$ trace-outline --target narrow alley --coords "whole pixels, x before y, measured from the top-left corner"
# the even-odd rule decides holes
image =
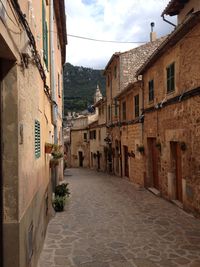
[[[102,173],[84,169],[68,169],[65,174],[65,179],[69,184],[71,195],[66,204],[64,212],[58,213],[54,217],[49,224],[43,251],[41,255],[38,267],[129,267],[200,267],[200,221],[164,199],[155,196],[151,193],[144,189],[137,188],[126,179],[119,178]]]

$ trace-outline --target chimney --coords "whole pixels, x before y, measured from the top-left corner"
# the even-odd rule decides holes
[[[157,38],[156,32],[154,32],[154,28],[155,24],[154,22],[151,22],[150,26],[151,25],[150,39],[150,42],[154,42]]]

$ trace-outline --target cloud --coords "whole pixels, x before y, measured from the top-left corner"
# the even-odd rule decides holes
[[[86,0],[74,0],[72,1],[66,1],[67,25],[68,34],[83,36],[95,39],[138,42],[149,41],[150,24],[153,20],[156,26],[155,27],[158,37],[165,35],[172,31],[173,27],[163,21],[160,15],[170,0]],[[67,57],[67,61],[74,65],[78,65],[95,68],[104,68],[113,53],[121,51],[122,52],[130,49],[136,47],[136,44],[126,44],[104,43],[96,42],[70,37],[68,35]]]

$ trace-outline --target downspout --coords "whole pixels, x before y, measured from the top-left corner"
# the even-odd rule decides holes
[[[55,59],[54,40],[54,0],[50,0],[50,70],[51,84],[52,98],[53,102],[52,107],[52,113],[54,129],[54,143],[56,144],[58,143],[57,122],[57,112],[56,95],[55,76]]]
[[[177,26],[176,25],[165,18],[164,14],[162,15],[163,21],[164,21],[173,26],[176,28]]]

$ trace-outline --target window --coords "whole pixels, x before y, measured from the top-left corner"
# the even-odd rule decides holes
[[[108,109],[108,119],[110,122],[111,118],[111,108],[109,104]]]
[[[58,72],[58,96],[61,97],[60,90],[60,74]]]
[[[137,95],[134,97],[135,105],[135,117],[138,117],[139,115],[139,95]]]
[[[172,63],[172,64],[168,66],[166,70],[167,72],[167,93],[169,93],[175,90],[175,63]]]
[[[39,158],[41,154],[41,150],[40,139],[40,122],[36,120],[35,121],[35,158]]]
[[[90,131],[90,140],[95,139],[96,139],[96,130],[92,130],[94,131]]]
[[[115,104],[115,116],[117,116],[118,112],[117,99],[113,100],[115,101],[114,106]]]
[[[84,141],[87,141],[87,133],[84,133]]]
[[[154,99],[154,80],[150,80],[149,83],[149,101],[153,101]]]
[[[42,15],[43,31],[43,58],[47,68],[48,68],[48,29],[46,19],[46,6],[43,0],[42,9]]]
[[[114,76],[116,80],[117,77],[117,66],[115,66],[114,69]]]
[[[126,120],[126,104],[125,100],[122,104],[122,119],[125,120]]]
[[[110,84],[110,76],[108,74],[107,79],[107,85],[109,88]]]
[[[99,141],[101,141],[101,130],[99,130]]]

